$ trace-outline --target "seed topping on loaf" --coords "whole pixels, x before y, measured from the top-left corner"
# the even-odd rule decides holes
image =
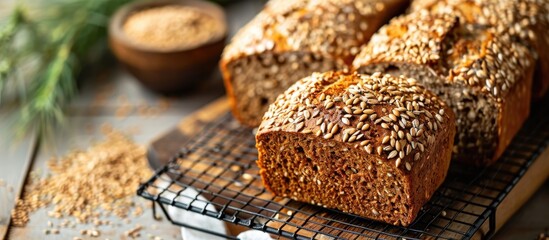
[[[347,143],[353,147],[362,149],[369,154],[383,155],[388,159],[395,161],[395,166],[411,171],[413,166],[413,162],[418,160],[425,149],[425,145],[432,143],[435,139],[434,135],[450,117],[451,111],[446,111],[444,103],[412,79],[381,74],[365,75],[355,73],[351,74],[336,72],[315,73],[311,76],[301,80],[290,88],[275,101],[264,116],[259,131],[276,131],[297,132],[305,134],[312,134],[325,139],[331,139]]]
[[[412,9],[417,10],[409,14],[392,20],[391,23],[379,30],[371,39],[368,49],[361,52],[353,64],[356,69],[371,62],[383,62],[392,63],[405,61],[411,63],[432,66],[434,76],[444,76],[445,81],[449,83],[461,83],[472,88],[478,88],[483,92],[487,92],[499,102],[522,76],[523,71],[532,65],[531,52],[529,48],[535,37],[532,31],[533,18],[529,18],[527,14],[520,14],[515,1],[502,1],[498,0],[482,1],[458,0],[454,1],[415,1]]]
[[[266,4],[265,9],[256,16],[252,22],[238,32],[234,39],[235,41],[228,46],[224,54],[224,58],[234,59],[244,55],[260,54],[268,51],[277,50],[282,52],[287,51],[297,51],[303,49],[310,49],[314,52],[332,56],[340,56],[347,61],[351,61],[353,56],[359,52],[359,47],[368,40],[364,33],[369,27],[367,17],[375,16],[385,9],[385,3],[378,1],[358,0],[272,0]],[[358,29],[348,26],[360,26]]]

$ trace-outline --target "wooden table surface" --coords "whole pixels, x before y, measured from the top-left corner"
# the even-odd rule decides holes
[[[85,149],[94,141],[102,139],[101,126],[109,125],[118,130],[131,134],[137,143],[146,144],[158,136],[174,127],[180,120],[202,106],[223,95],[224,91],[219,73],[215,73],[194,91],[184,94],[180,97],[168,99],[150,92],[139,85],[132,76],[119,67],[113,68],[85,78],[80,94],[69,107],[66,124],[56,132],[52,139],[39,143],[35,135],[31,135],[20,141],[15,142],[9,135],[12,114],[0,111],[0,194],[0,238],[17,239],[71,239],[76,236],[80,237],[80,229],[91,229],[92,225],[81,225],[74,229],[62,229],[58,235],[44,235],[49,219],[43,209],[33,213],[27,226],[23,228],[8,228],[7,225],[10,211],[13,207],[15,198],[21,194],[22,188],[29,172],[36,172],[43,176],[49,173],[45,164],[52,156],[61,156],[73,149]],[[535,239],[539,233],[549,230],[549,182],[546,182],[534,196],[503,228],[494,238],[499,239]],[[121,239],[124,232],[139,224],[146,227],[141,231],[143,239],[147,239],[148,234],[159,236],[163,239],[181,239],[178,228],[172,225],[166,220],[157,221],[153,219],[151,210],[147,209],[144,214],[128,223],[116,218],[110,219],[116,226],[99,227],[102,233],[99,239]],[[254,16],[263,4],[263,1],[244,0],[226,6],[231,35]],[[138,109],[144,107],[166,106],[166,101],[170,104],[159,112],[150,114],[143,114]],[[130,109],[128,113],[120,114],[123,109]],[[2,9],[9,4],[0,3]],[[137,201],[145,201],[136,197]],[[51,220],[55,224],[60,221]]]

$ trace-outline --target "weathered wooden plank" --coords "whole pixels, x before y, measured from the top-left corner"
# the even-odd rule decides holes
[[[80,96],[73,101],[68,109],[68,115],[103,116],[117,116],[122,117],[130,115],[147,117],[156,111],[156,115],[174,115],[185,116],[201,106],[216,99],[224,94],[223,83],[219,74],[213,74],[211,78],[204,81],[204,83],[189,91],[179,95],[166,97],[151,92],[143,87],[127,72],[121,68],[114,68],[97,75],[95,78],[86,80],[83,84]]]
[[[110,128],[128,133],[136,143],[146,144],[159,132],[165,131],[179,121],[182,116],[166,116],[148,117],[130,116],[122,119],[110,116],[95,117],[79,116],[73,116],[67,118],[67,125],[59,129],[54,137],[47,143],[42,143],[32,166],[32,171],[44,177],[49,174],[46,162],[54,156],[62,156],[72,150],[88,148],[92,143],[105,138],[100,128]],[[143,215],[134,218],[128,223],[114,217],[106,219],[116,223],[115,227],[103,226],[98,228],[101,232],[101,238],[120,239],[127,230],[131,229],[137,224],[145,226],[142,235],[152,234],[156,236],[160,236],[164,239],[172,239],[179,235],[179,229],[164,220],[160,222],[153,219],[151,209],[146,209]],[[41,209],[30,216],[31,220],[25,228],[12,227],[10,231],[10,239],[71,239],[80,235],[80,230],[91,229],[93,225],[79,225],[74,229],[61,228],[60,235],[45,235],[44,231],[47,227],[47,222],[51,221],[57,226],[61,221],[47,216],[48,209]],[[147,203],[136,196],[136,202]],[[154,224],[156,229],[151,229]]]
[[[496,229],[500,230],[511,218],[530,198],[547,180],[549,176],[549,148],[547,148],[529,168],[529,169],[507,196],[500,204],[496,210]],[[486,221],[482,226],[480,231],[474,235],[474,239],[483,239],[483,235],[487,233],[490,228],[490,222]],[[544,212],[540,212],[529,217],[532,218],[547,219],[547,214],[549,214],[549,209]]]
[[[513,216],[498,232],[494,237],[495,240],[504,239],[510,240],[533,239],[537,239],[541,233],[547,232],[549,224],[549,221],[547,217],[549,214],[548,201],[549,203],[549,181],[546,181],[542,187],[536,192],[534,196],[524,204],[522,208],[517,211]]]
[[[15,200],[20,194],[25,182],[25,177],[31,164],[33,155],[36,148],[37,143],[35,134],[31,134],[23,139],[18,140],[14,137],[10,122],[4,118],[4,121],[0,122],[0,136],[3,136],[0,140],[0,227],[0,239],[3,239],[7,233],[10,220],[10,214],[15,204]],[[6,117],[7,113],[3,112],[1,116]]]

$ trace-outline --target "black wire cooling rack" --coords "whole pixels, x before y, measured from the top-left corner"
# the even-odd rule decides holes
[[[490,167],[482,169],[454,164],[451,167],[447,179],[423,208],[415,221],[409,227],[399,227],[361,218],[354,215],[310,205],[271,195],[263,186],[255,163],[257,156],[252,130],[240,127],[228,112],[214,121],[202,124],[200,134],[194,136],[168,164],[157,171],[155,175],[138,189],[138,195],[157,203],[170,221],[177,225],[189,227],[230,239],[237,238],[218,234],[207,229],[192,227],[169,216],[166,206],[171,206],[269,233],[282,238],[305,239],[361,239],[365,238],[386,239],[422,239],[427,238],[450,239],[470,239],[487,220],[489,228],[484,236],[488,238],[494,234],[496,226],[495,219],[496,208],[516,184],[549,143],[549,110],[545,100],[531,117],[498,162]],[[186,188],[193,188],[204,198],[185,194]],[[207,205],[213,205],[217,211],[208,210]]]

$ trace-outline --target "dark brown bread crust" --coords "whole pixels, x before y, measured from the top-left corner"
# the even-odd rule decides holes
[[[315,71],[341,70],[347,68],[363,44],[367,42],[372,34],[392,17],[401,12],[408,5],[408,0],[271,0],[253,20],[237,33],[225,50],[220,65],[228,95],[235,117],[244,124],[250,126],[257,126],[268,106],[281,93],[298,80],[309,75]]]
[[[290,88],[271,105],[260,126],[256,138],[259,154],[258,163],[265,186],[276,195],[356,214],[365,217],[393,224],[406,226],[412,222],[422,207],[444,180],[449,166],[455,130],[455,116],[449,107],[433,94],[415,83],[413,79],[391,77],[377,73],[373,75],[346,74],[338,72],[329,72],[324,74],[316,73],[298,82]]]
[[[528,44],[528,35],[523,36],[519,29],[509,28],[521,15],[515,10],[508,11],[508,2],[491,0],[480,3],[465,0],[445,1],[436,1],[433,5],[425,4],[418,7],[422,2],[434,2],[420,0],[413,3],[411,14],[394,19],[374,35],[369,43],[357,57],[353,64],[354,68],[363,73],[381,71],[415,78],[446,101],[453,109],[457,117],[458,133],[456,137],[455,159],[467,163],[479,165],[491,164],[498,159],[528,116],[534,67],[534,58]]]

